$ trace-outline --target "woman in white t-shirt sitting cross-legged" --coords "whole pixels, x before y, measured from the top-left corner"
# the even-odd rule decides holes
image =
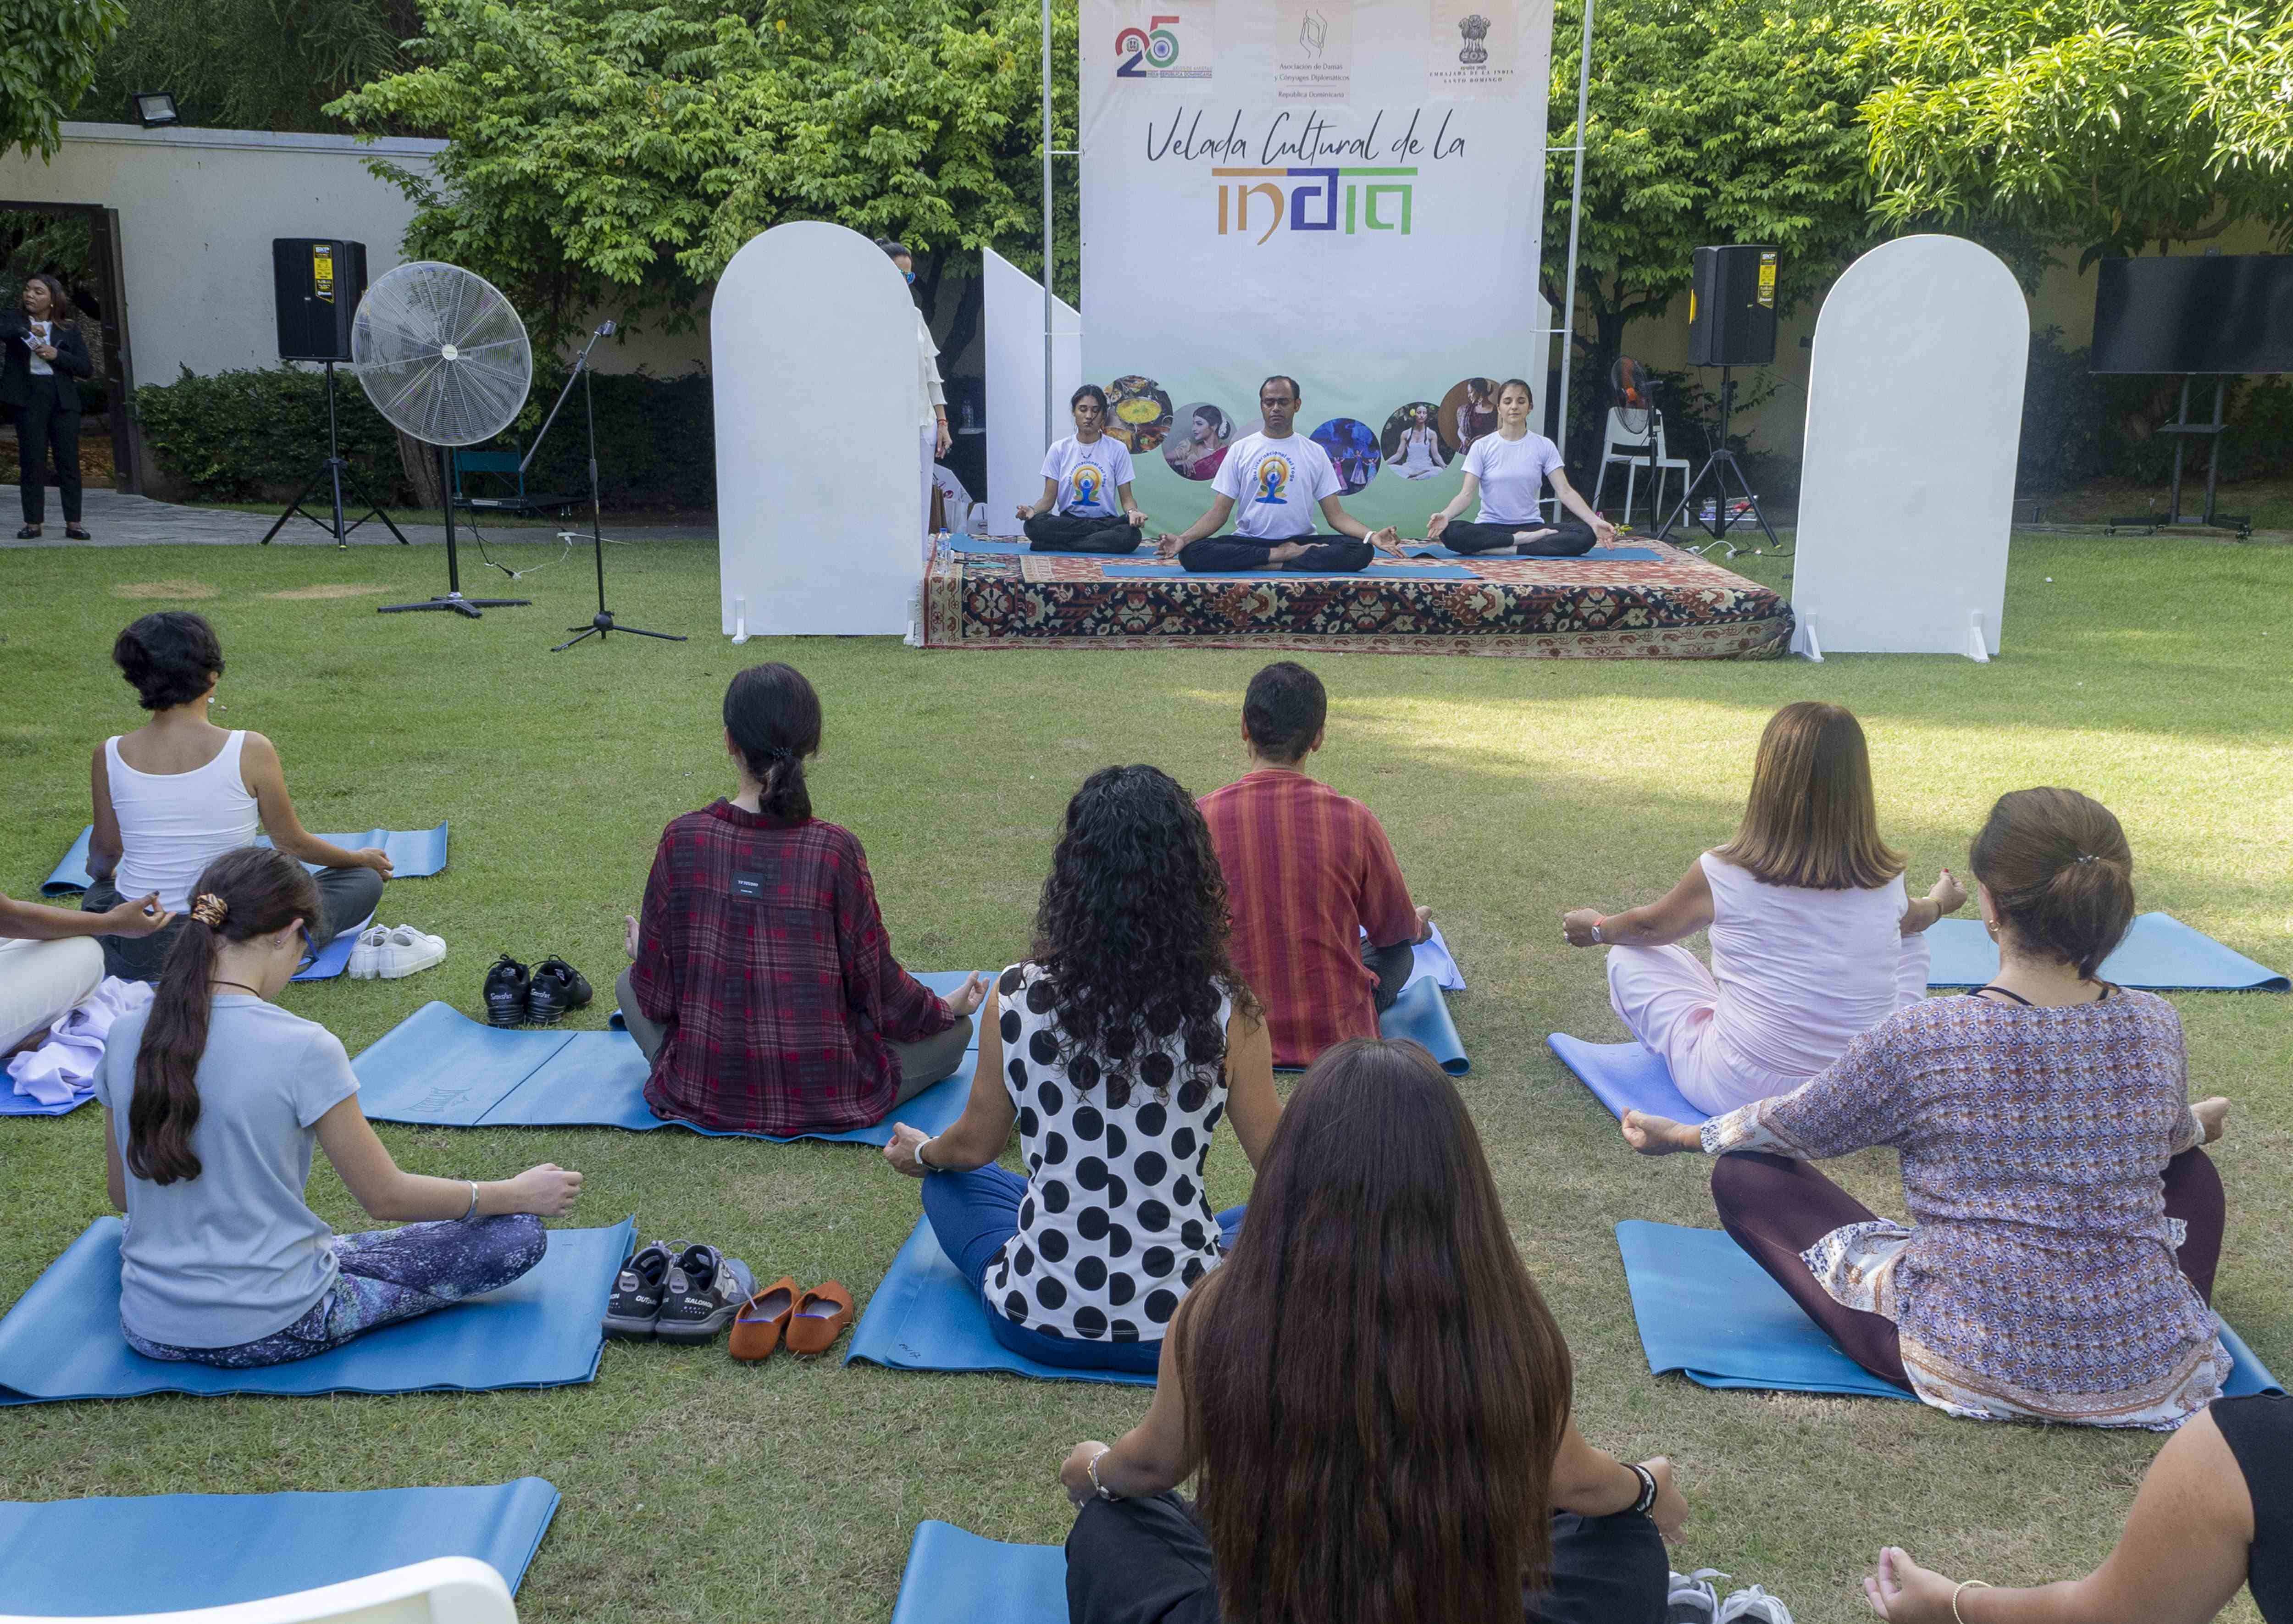
[[[1211,506],[1187,532],[1161,537],[1157,556],[1174,559],[1189,572],[1243,571],[1272,565],[1295,571],[1352,572],[1366,568],[1379,549],[1395,548],[1398,539],[1391,526],[1379,532],[1345,512],[1340,499],[1345,485],[1324,447],[1292,426],[1303,396],[1294,378],[1276,374],[1260,384],[1261,429],[1234,443],[1216,473]],[[1316,513],[1330,524],[1336,535],[1316,533]],[[1216,535],[1231,514],[1236,516],[1233,536]]]
[[[304,831],[288,791],[279,754],[263,734],[217,727],[207,716],[224,664],[218,637],[204,617],[187,612],[160,612],[142,617],[119,634],[112,656],[150,717],[142,728],[107,739],[93,753],[92,783],[93,816],[87,865],[93,881],[81,904],[89,912],[108,913],[126,898],[156,892],[159,909],[180,915],[189,908],[190,882],[212,859],[266,832],[276,848],[321,869],[316,878],[320,905],[306,922],[312,953],[374,914],[393,865],[379,847],[349,850]],[[109,934],[101,938],[107,975],[154,982],[182,925],[181,918],[164,930],[140,938]]]
[[[1463,486],[1447,506],[1430,517],[1427,537],[1462,555],[1510,548],[1523,556],[1575,557],[1615,540],[1615,530],[1576,491],[1562,467],[1562,455],[1552,441],[1527,428],[1534,397],[1527,382],[1509,378],[1499,389],[1496,432],[1475,439],[1463,455]],[[1548,522],[1538,508],[1542,487],[1548,479],[1560,503],[1577,517]],[[1454,516],[1478,499],[1480,511],[1475,523],[1459,522]]]
[[[1017,509],[1033,551],[1116,554],[1132,552],[1142,540],[1146,517],[1132,499],[1133,467],[1128,447],[1103,432],[1107,408],[1105,394],[1097,385],[1083,384],[1070,399],[1076,433],[1052,444],[1042,466],[1043,490],[1036,503]]]
[[[283,1363],[325,1352],[368,1331],[507,1286],[539,1263],[547,1245],[539,1218],[569,1211],[582,1184],[580,1174],[542,1164],[505,1181],[480,1183],[402,1173],[364,1118],[344,1045],[326,1029],[271,1003],[296,970],[320,896],[304,866],[278,850],[248,847],[225,853],[197,876],[185,926],[174,940],[153,1001],[114,1023],[94,1084],[106,1117],[107,1185],[112,1205],[128,1215],[121,1246],[121,1325],[127,1344],[145,1357],[238,1369]],[[411,1221],[406,1227],[337,1237],[304,1199],[314,1145],[321,1148],[360,1206],[377,1219]]]

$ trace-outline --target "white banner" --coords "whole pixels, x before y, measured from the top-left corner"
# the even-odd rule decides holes
[[[1257,426],[1257,386],[1269,373],[1294,376],[1303,393],[1298,425],[1325,444],[1347,483],[1349,512],[1414,532],[1458,487],[1462,449],[1495,426],[1495,383],[1519,375],[1543,396],[1551,321],[1538,289],[1551,26],[1551,0],[1082,0],[1081,13],[1082,278],[1085,376],[1110,389],[1116,431],[1131,444],[1140,499],[1157,529],[1180,529],[1200,513],[1226,446]]]

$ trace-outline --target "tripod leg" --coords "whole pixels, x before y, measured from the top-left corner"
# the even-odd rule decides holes
[[[302,504],[304,498],[317,483],[319,478],[324,476],[326,470],[322,467],[318,474],[313,475],[301,487],[261,540],[260,544],[268,545],[290,517],[299,515],[318,523],[316,519],[303,510]]]
[[[380,518],[401,545],[410,545],[392,517],[381,505],[374,500],[353,470],[345,464],[345,471],[358,497],[370,511],[367,516]],[[362,517],[358,523],[362,524],[366,519]]]

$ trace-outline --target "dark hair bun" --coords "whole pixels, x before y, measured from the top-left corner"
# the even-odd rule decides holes
[[[2013,792],[1999,799],[1973,847],[1970,865],[2001,911],[2002,920],[2022,950],[2073,964],[2083,978],[2092,978],[2125,935],[2135,913],[2131,851],[2119,821],[2105,807],[2079,792],[2057,786]]]
[[[126,628],[117,639],[111,655],[129,684],[136,689],[142,707],[154,712],[187,703],[204,694],[225,669],[223,653],[215,629],[200,614],[182,611],[165,611],[146,615]]]

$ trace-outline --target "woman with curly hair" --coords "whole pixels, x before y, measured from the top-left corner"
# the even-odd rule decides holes
[[[1242,1207],[1214,1214],[1202,1184],[1212,1133],[1228,1108],[1245,1156],[1258,1166],[1279,1118],[1269,1039],[1258,1007],[1228,963],[1227,889],[1203,818],[1187,792],[1158,768],[1133,765],[1096,772],[1073,798],[1041,898],[1031,959],[1005,969],[983,1007],[974,1089],[960,1120],[936,1138],[898,1123],[884,1154],[897,1171],[923,1180],[923,1208],[944,1252],[981,1290],[995,1340],[1017,1355],[1061,1367],[1155,1373],[1164,1333],[1186,1293],[1219,1263],[1241,1223]],[[1024,1178],[994,1165],[1017,1123],[1028,1173]]]

